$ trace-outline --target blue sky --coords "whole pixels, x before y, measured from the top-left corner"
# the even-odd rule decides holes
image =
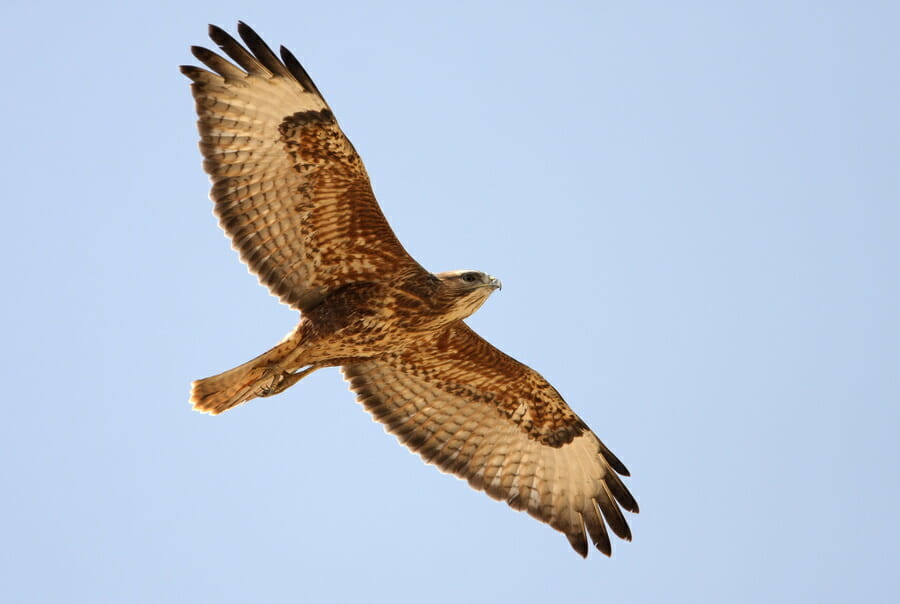
[[[7,602],[286,602],[371,601],[886,602],[898,599],[900,472],[900,10],[890,2],[620,3],[416,3],[278,2],[250,8],[246,3],[4,3],[0,9],[4,71],[3,197],[7,286],[2,298],[4,415],[1,425],[0,600]],[[190,411],[189,381],[227,369],[269,348],[294,326],[296,316],[255,283],[215,224],[201,167],[188,82],[177,70],[212,21],[232,31],[238,18],[247,21],[272,45],[286,44],[302,60],[365,161],[384,211],[409,251],[429,269],[477,268],[501,277],[505,286],[470,321],[480,334],[545,375],[629,468],[642,514],[629,517],[636,540],[614,543],[614,557],[578,558],[562,536],[423,464],[363,413],[336,370],[321,370],[282,395],[211,417]]]

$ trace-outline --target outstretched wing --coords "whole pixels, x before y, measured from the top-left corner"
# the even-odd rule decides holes
[[[339,127],[326,102],[296,58],[282,46],[280,60],[250,27],[241,22],[237,28],[246,48],[217,26],[210,26],[209,35],[234,63],[205,48],[192,47],[193,54],[210,70],[184,65],[180,70],[193,81],[191,88],[196,104],[204,165],[212,180],[211,194],[220,223],[242,258],[259,280],[285,303],[304,311],[316,306],[329,291],[353,281],[383,281],[385,275],[426,271],[407,254],[388,224],[377,203],[362,161]]]
[[[585,557],[588,551],[587,536],[606,556],[612,553],[606,525],[618,536],[629,541],[632,535],[620,508],[636,513],[639,506],[618,475],[629,475],[625,467],[568,406],[559,394],[541,375],[493,347],[463,323],[458,321],[439,335],[402,354],[344,366],[343,371],[359,401],[403,443],[428,462],[467,480],[469,484],[564,533],[575,550]]]

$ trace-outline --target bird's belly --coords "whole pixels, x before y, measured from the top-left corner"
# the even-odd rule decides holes
[[[365,359],[400,352],[414,345],[427,335],[430,330],[428,325],[419,323],[413,328],[395,320],[391,317],[367,315],[354,317],[338,324],[332,323],[326,327],[320,324],[303,321],[289,338],[297,340],[297,347],[291,356],[293,365],[301,366],[316,363],[335,362],[342,365],[346,359]]]

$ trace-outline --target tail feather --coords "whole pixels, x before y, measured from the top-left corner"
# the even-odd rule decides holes
[[[192,382],[190,401],[195,410],[216,415],[233,407],[264,394],[266,385],[271,382],[271,372],[267,375],[267,367],[261,365],[255,360],[219,374]]]
[[[297,368],[289,367],[281,367],[280,363],[288,352],[296,348],[296,342],[286,338],[280,344],[250,361],[217,375],[194,381],[192,384],[190,400],[195,410],[216,415],[233,407],[258,397],[270,395],[281,390],[275,388],[284,381],[285,376]]]

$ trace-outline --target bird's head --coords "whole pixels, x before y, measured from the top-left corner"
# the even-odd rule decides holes
[[[448,309],[446,314],[447,318],[454,320],[466,318],[475,312],[487,299],[494,291],[502,287],[500,280],[483,272],[468,270],[458,270],[439,273],[435,276],[441,281],[440,296],[447,305]]]

